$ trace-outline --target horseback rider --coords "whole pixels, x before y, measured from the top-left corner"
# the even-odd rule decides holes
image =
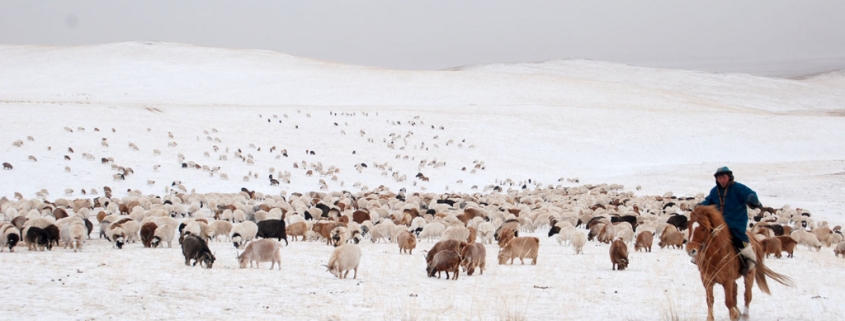
[[[716,185],[700,205],[717,205],[722,214],[732,236],[732,240],[735,247],[743,258],[740,273],[744,275],[756,266],[756,257],[746,233],[746,228],[748,224],[748,218],[747,207],[756,208],[762,207],[756,193],[745,185],[734,181],[734,177],[732,172],[727,166],[719,167],[714,175],[716,179]]]

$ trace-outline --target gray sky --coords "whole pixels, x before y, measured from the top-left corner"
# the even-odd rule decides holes
[[[636,65],[730,72],[747,72],[760,75],[791,76],[845,68],[845,1],[788,1],[784,0],[714,1],[553,1],[439,0],[351,1],[321,0],[297,1],[258,0],[252,1],[91,1],[69,0],[53,1],[5,0],[0,3],[0,44],[75,45],[133,41],[168,41],[218,47],[265,49],[300,56],[348,63],[399,69],[440,69],[465,65],[504,62],[528,62],[572,58],[612,61]]]

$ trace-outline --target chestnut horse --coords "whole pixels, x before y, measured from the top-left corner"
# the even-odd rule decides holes
[[[741,315],[737,303],[737,286],[735,280],[742,276],[739,272],[741,263],[739,255],[733,245],[729,230],[720,211],[714,206],[696,206],[690,216],[688,227],[688,241],[686,249],[692,260],[698,267],[703,284],[705,288],[708,313],[707,320],[714,320],[713,311],[714,295],[713,290],[715,283],[722,284],[725,294],[725,302],[730,314],[731,320],[738,320],[740,316],[748,319],[748,311],[752,296],[752,289],[756,279],[759,290],[770,295],[766,276],[786,286],[793,286],[792,280],[788,277],[774,272],[764,264],[764,253],[761,245],[754,237],[749,238],[757,258],[757,265],[744,276],[745,291],[744,296],[745,307]]]

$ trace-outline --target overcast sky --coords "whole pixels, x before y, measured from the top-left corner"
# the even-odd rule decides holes
[[[712,1],[541,1],[451,0],[339,1],[331,0],[297,1],[258,0],[252,1],[90,1],[68,0],[55,1],[3,0],[0,4],[0,44],[77,45],[132,41],[165,41],[220,47],[265,49],[300,56],[355,64],[402,69],[439,69],[472,64],[529,62],[573,58],[620,62],[636,65],[788,76],[845,68],[845,1],[788,1],[784,0]]]

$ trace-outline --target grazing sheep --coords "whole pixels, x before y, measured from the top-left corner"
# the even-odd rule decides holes
[[[223,220],[219,220],[212,222],[209,226],[207,231],[209,239],[217,240],[221,235],[226,237],[227,242],[232,240],[230,234],[232,230],[233,226],[230,222]]]
[[[514,258],[520,258],[521,263],[524,264],[524,258],[532,258],[532,265],[536,265],[537,261],[539,246],[539,238],[535,237],[517,237],[510,240],[505,246],[500,249],[498,257],[499,263],[501,265],[505,264],[509,259],[512,265]]]
[[[623,270],[627,268],[629,262],[628,257],[628,252],[627,245],[622,238],[618,238],[612,242],[609,250],[610,258],[613,266],[613,270]]]
[[[639,252],[642,248],[646,252],[651,252],[651,248],[653,243],[653,238],[654,234],[649,231],[641,231],[637,236],[636,241],[634,245],[635,247],[635,251]]]
[[[808,232],[803,229],[795,229],[789,236],[794,239],[797,244],[805,245],[810,249],[815,248],[817,252],[821,249],[822,245],[815,234]]]
[[[241,223],[233,226],[231,240],[235,248],[241,248],[247,242],[253,240],[256,236],[258,232],[258,228],[257,224],[251,221],[245,221]]]
[[[346,278],[350,270],[354,270],[353,279],[357,279],[357,272],[362,254],[359,246],[355,244],[343,244],[343,245],[336,247],[331,256],[326,266],[328,271],[339,278]]]
[[[10,250],[10,252],[14,252],[15,246],[19,243],[21,239],[21,235],[19,230],[13,224],[3,223],[0,226],[0,252],[2,252],[4,247],[8,247]]]
[[[68,236],[65,241],[65,249],[69,244],[74,251],[74,252],[81,251],[82,249],[83,240],[87,234],[88,231],[86,225],[81,221],[76,221],[68,226]]]
[[[587,240],[587,235],[582,232],[578,231],[576,231],[571,235],[570,240],[570,242],[574,249],[576,254],[583,254],[583,246],[586,244]]]
[[[682,248],[684,243],[686,242],[682,233],[678,231],[671,225],[667,225],[664,231],[661,235],[659,245],[662,250],[665,247],[671,246],[675,248]]]
[[[478,268],[481,276],[486,266],[486,249],[483,243],[472,243],[464,247],[461,253],[462,260],[460,265],[469,277],[474,273],[475,269]]]
[[[141,225],[140,236],[141,240],[144,247],[148,248],[152,247],[152,241],[156,230],[159,226],[154,222],[148,222]]]
[[[444,241],[439,241],[430,249],[426,255],[426,263],[429,264],[433,260],[435,255],[440,251],[449,250],[454,251],[457,253],[461,253],[463,249],[468,245],[464,242],[453,240],[446,240]]]
[[[270,271],[277,263],[280,271],[281,267],[280,249],[282,249],[279,242],[268,239],[262,239],[249,242],[243,252],[237,256],[240,268],[246,268],[248,262],[251,269],[253,262],[255,262],[255,268],[259,268],[260,262],[271,262]]]
[[[50,234],[42,228],[35,226],[29,226],[25,234],[26,236],[26,241],[28,250],[33,251],[33,250],[44,251],[45,248],[51,251],[52,247],[52,243]]]
[[[451,250],[444,250],[438,252],[427,265],[426,269],[428,277],[433,277],[436,272],[440,279],[440,272],[446,272],[446,280],[450,280],[449,272],[453,272],[452,280],[457,280],[459,275],[461,257],[459,253]]]
[[[416,245],[416,240],[415,236],[411,232],[403,230],[397,239],[399,247],[399,253],[402,254],[403,252],[411,254]]]
[[[170,224],[157,227],[154,232],[153,237],[150,243],[153,248],[157,248],[162,242],[166,242],[168,244],[168,248],[172,248],[172,241],[177,231],[177,227],[174,225],[168,225]]]

